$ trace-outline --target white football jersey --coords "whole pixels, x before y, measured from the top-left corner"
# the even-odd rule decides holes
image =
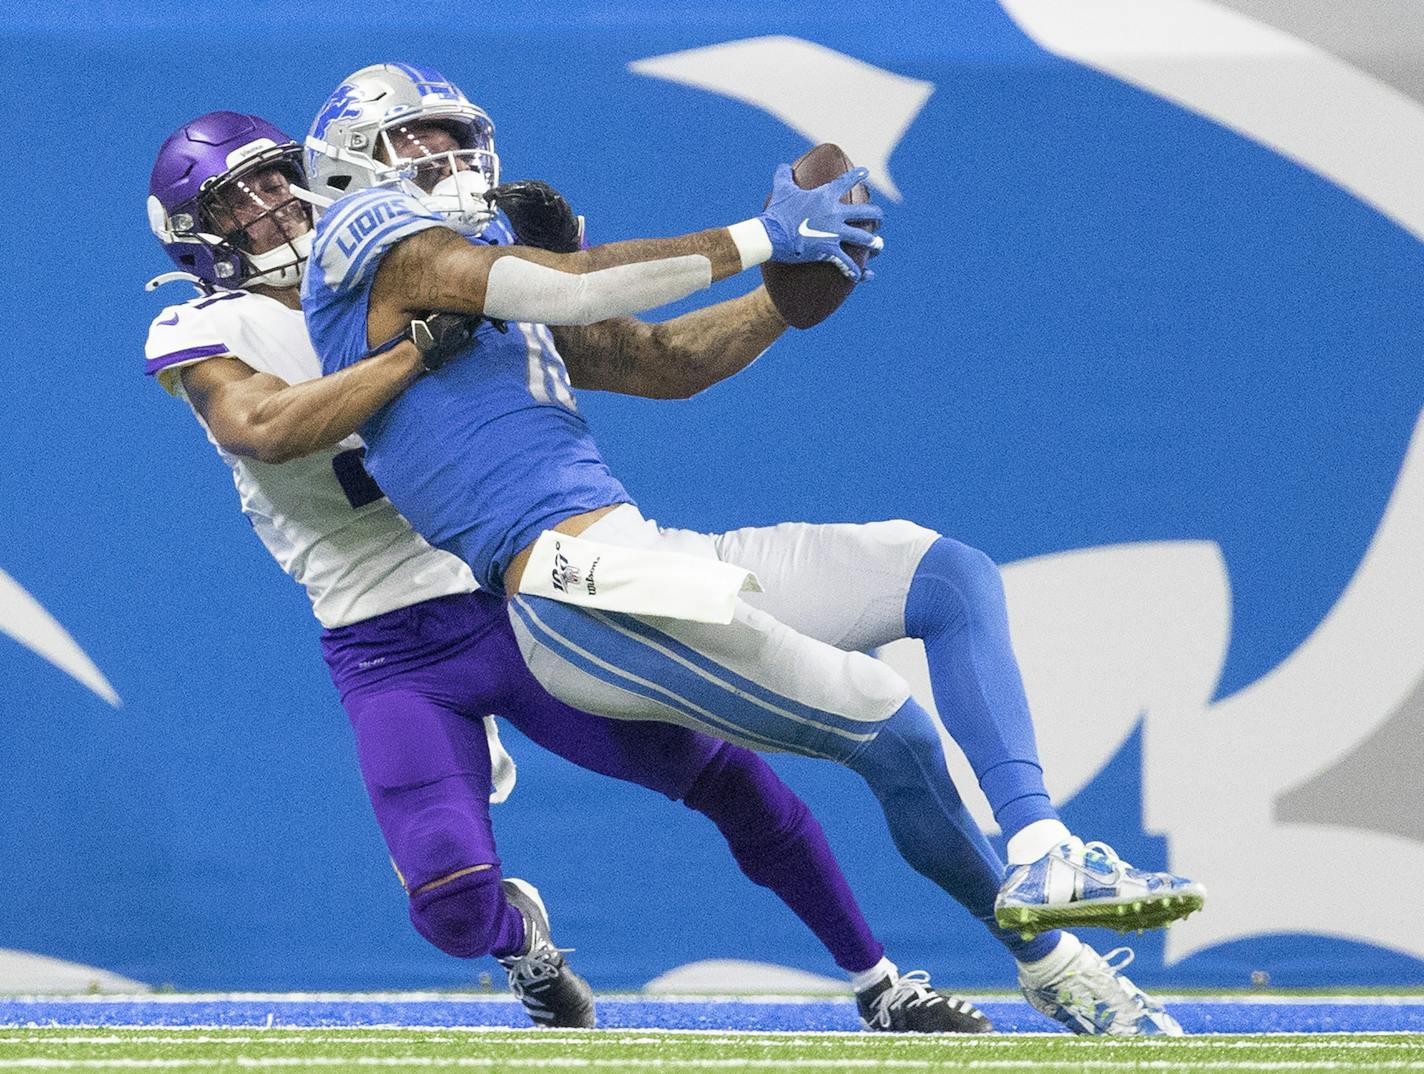
[[[478,587],[468,566],[458,558],[432,547],[408,525],[361,465],[365,446],[354,434],[336,447],[281,464],[267,464],[223,451],[204,424],[210,441],[231,469],[244,511],[261,541],[286,572],[307,589],[316,617],[327,628],[342,626],[436,597],[474,591]],[[147,373],[157,376],[164,389],[188,402],[179,369],[211,357],[234,356],[252,368],[294,384],[320,377],[321,367],[307,336],[303,315],[266,296],[243,291],[225,291],[166,308],[152,323],[146,343]]]

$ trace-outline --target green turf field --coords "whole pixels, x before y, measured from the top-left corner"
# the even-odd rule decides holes
[[[0,1070],[160,1070],[165,1072],[313,1068],[326,1072],[369,1071],[373,1069],[522,1071],[567,1069],[772,1072],[836,1070],[855,1071],[953,1070],[1086,1072],[1139,1071],[1369,1071],[1424,1070],[1424,1034],[1220,1036],[1159,1040],[1086,1040],[1062,1036],[993,1036],[951,1039],[857,1034],[730,1034],[721,1032],[353,1029],[93,1029],[49,1028],[0,1030]]]

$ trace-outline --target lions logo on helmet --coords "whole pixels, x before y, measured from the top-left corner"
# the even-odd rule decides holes
[[[346,78],[320,109],[306,140],[307,168],[315,194],[333,198],[374,186],[395,186],[416,198],[424,207],[456,223],[480,228],[495,215],[483,195],[499,183],[499,160],[494,148],[494,124],[483,110],[471,103],[455,85],[434,69],[395,63],[368,66]],[[434,126],[450,136],[452,144],[420,136]]]

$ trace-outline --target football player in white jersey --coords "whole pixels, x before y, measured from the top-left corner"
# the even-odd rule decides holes
[[[191,407],[232,474],[243,509],[269,552],[308,593],[322,628],[322,649],[354,729],[362,773],[383,834],[409,896],[411,922],[436,947],[461,957],[493,953],[508,969],[511,986],[538,1024],[593,1025],[592,995],[550,942],[547,913],[531,885],[502,877],[488,813],[504,756],[485,714],[496,710],[539,744],[587,768],[659,791],[712,818],[747,876],[777,893],[809,926],[853,980],[863,1024],[869,1029],[982,1032],[989,1022],[966,1001],[936,994],[923,974],[899,974],[866,924],[812,814],[754,753],[687,729],[627,723],[581,713],[552,698],[532,679],[520,656],[502,600],[480,591],[466,565],[417,536],[364,470],[357,427],[418,378],[439,359],[408,340],[325,379],[306,336],[297,290],[311,242],[309,210],[294,194],[303,183],[299,149],[283,132],[257,117],[218,111],[185,124],[162,147],[153,174],[148,212],[152,229],[181,271],[158,279],[196,282],[200,297],[167,308],[153,321],[147,343],[147,372]]]

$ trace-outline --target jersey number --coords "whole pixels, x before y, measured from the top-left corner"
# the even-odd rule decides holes
[[[562,358],[558,354],[552,335],[546,326],[523,323],[518,323],[518,327],[525,341],[528,373],[528,388],[534,399],[541,403],[556,403],[576,412],[577,408]]]
[[[365,469],[363,462],[365,451],[364,447],[345,450],[335,455],[331,464],[335,475],[352,509],[360,508],[382,499],[384,495],[378,484]]]

